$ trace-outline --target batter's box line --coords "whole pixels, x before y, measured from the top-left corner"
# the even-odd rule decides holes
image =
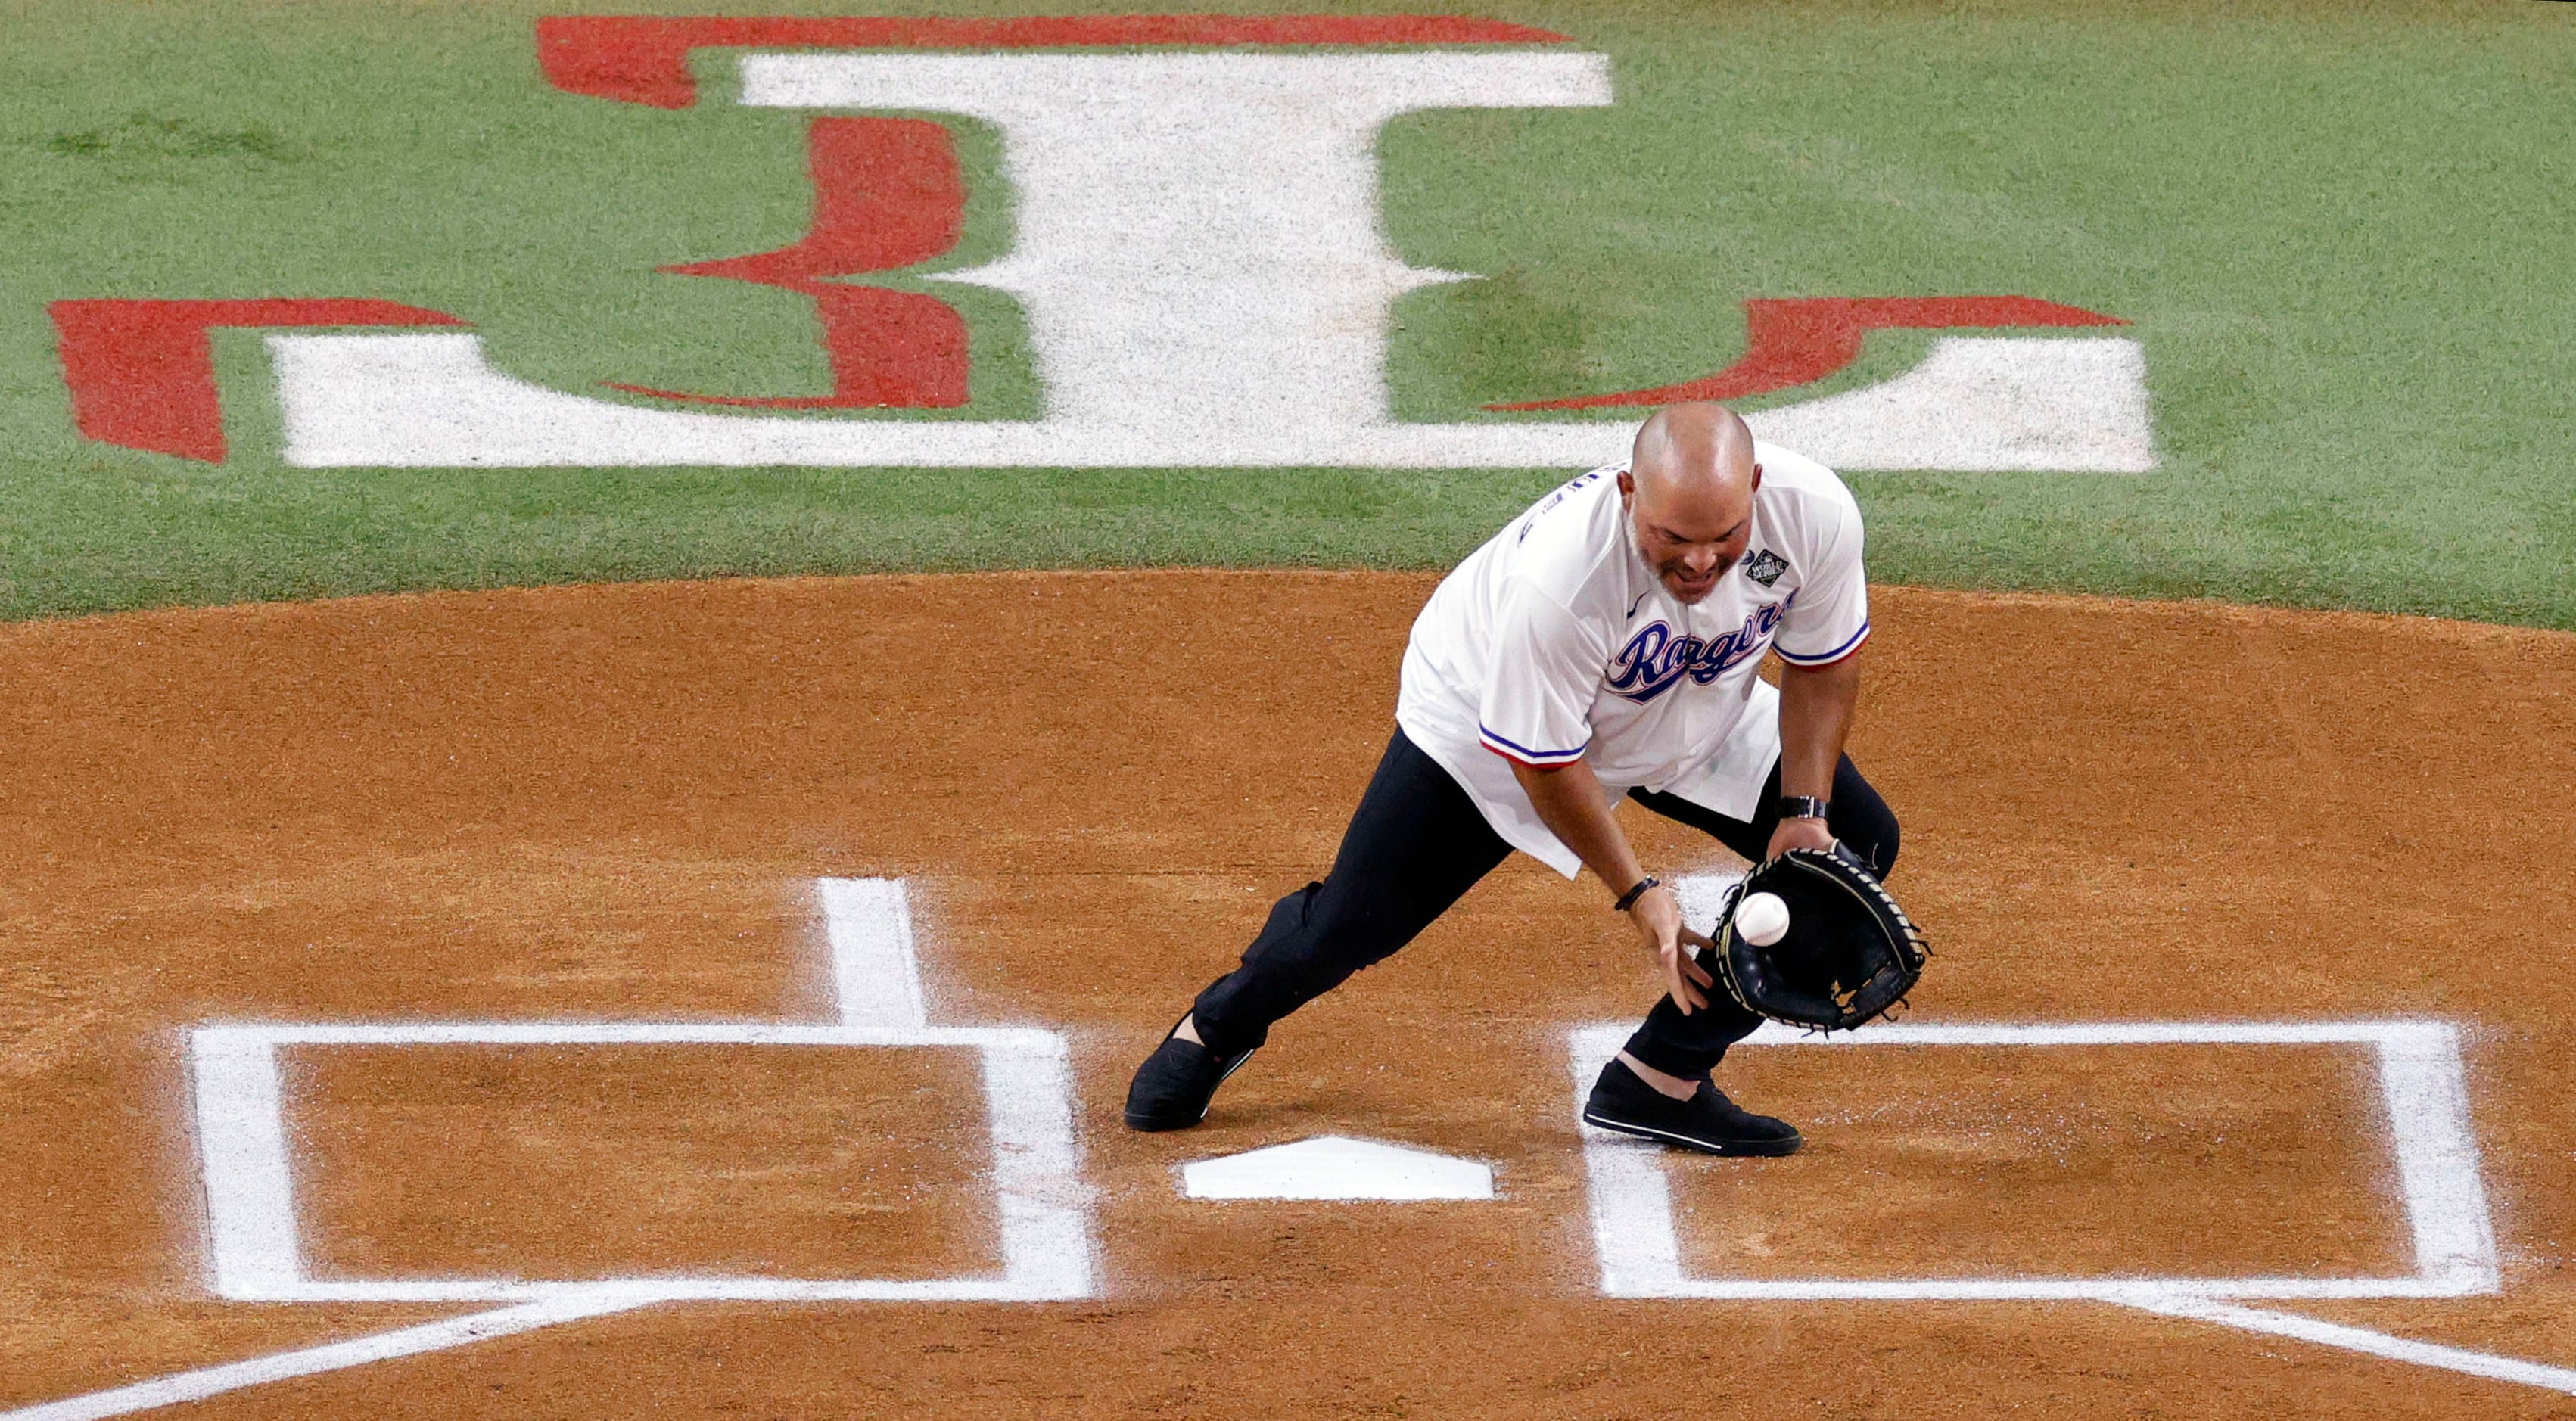
[[[673,1302],[1037,1302],[1083,1299],[1095,1292],[1094,1248],[1073,1120],[1071,1071],[1062,1035],[1036,1028],[934,1026],[929,1023],[906,888],[901,880],[824,879],[816,883],[830,947],[836,1022],[495,1021],[209,1024],[188,1033],[189,1077],[207,1205],[211,1272],[216,1295],[236,1301],[330,1303],[505,1303],[509,1306],[1,1412],[0,1421],[92,1421],[206,1398],[262,1384],[455,1347],[569,1322]],[[1003,1263],[1000,1273],[929,1279],[812,1279],[733,1275],[654,1275],[578,1280],[495,1278],[314,1278],[305,1271],[279,1051],[282,1047],[502,1045],[674,1045],[969,1048],[979,1052]]]
[[[2457,1031],[2450,1023],[2410,1018],[2313,1022],[2138,1022],[2015,1024],[1882,1023],[1829,1037],[1767,1024],[1742,1045],[1847,1049],[1875,1047],[2025,1047],[2179,1045],[2362,1046],[2372,1051],[2415,1260],[2410,1274],[2364,1277],[2073,1277],[1751,1278],[1700,1276],[1684,1268],[1663,1148],[1580,1123],[1580,1106],[1595,1077],[1625,1041],[1628,1025],[1596,1022],[1569,1033],[1569,1063],[1583,1144],[1601,1292],[1612,1297],[1748,1301],[1883,1302],[2095,1301],[2249,1330],[2576,1395],[2576,1370],[2431,1344],[2242,1303],[2246,1300],[2435,1299],[2500,1292],[2500,1268],[2472,1124]]]
[[[200,1027],[191,1035],[191,1057],[216,1293],[237,1301],[388,1303],[533,1301],[574,1293],[595,1297],[644,1296],[660,1301],[1039,1301],[1083,1298],[1091,1292],[1088,1231],[1080,1200],[1065,1046],[1058,1034],[1038,1029],[625,1023],[432,1022],[324,1026],[231,1024]],[[606,1046],[676,1045],[875,1048],[971,1048],[977,1050],[994,1153],[989,1177],[996,1192],[1004,1267],[1000,1274],[928,1279],[852,1279],[663,1275],[573,1281],[484,1278],[313,1279],[304,1272],[278,1052],[289,1046],[447,1046],[457,1045]]]

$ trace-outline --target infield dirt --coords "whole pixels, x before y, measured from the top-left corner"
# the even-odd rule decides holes
[[[1105,1296],[1068,1305],[672,1305],[214,1399],[192,1415],[291,1416],[2576,1416],[2563,1397],[2096,1305],[1615,1302],[1598,1297],[1564,1044],[1569,1025],[1638,1014],[1652,994],[1642,957],[1598,892],[1516,859],[1413,947],[1288,1021],[1196,1133],[1139,1138],[1116,1121],[1127,1070],[1282,893],[1319,873],[1388,730],[1403,635],[1430,577],[1157,571],[606,586],[161,613],[0,628],[0,1406],[31,1403],[449,1311],[224,1303],[207,1293],[178,1032],[214,1019],[772,1018],[824,1009],[810,879],[908,877],[938,1021],[1045,1025],[1070,1033]],[[1935,939],[1921,1021],[2438,1017],[2461,1023],[2506,1274],[2499,1297],[2306,1306],[2320,1317],[2570,1366],[2576,1208],[2564,863],[2576,843],[2576,636],[2378,617],[1881,589],[1857,758],[1905,821],[1897,890]],[[719,1048],[445,1049],[290,1060],[316,1267],[572,1276],[724,1268],[923,1275],[985,1266],[992,1250],[979,1102],[963,1065],[934,1051],[788,1061]],[[1845,1274],[2397,1272],[2407,1264],[2386,1151],[2360,1059],[2317,1047],[1737,1053],[1720,1083],[1806,1127],[1812,1146],[1788,1161],[1673,1161],[1685,1251],[1703,1272]],[[1499,1202],[1403,1205],[1205,1203],[1178,1197],[1178,1163],[1323,1133],[1362,1135],[1492,1160]],[[1719,863],[1724,852],[1650,815],[1628,820],[1657,867]]]

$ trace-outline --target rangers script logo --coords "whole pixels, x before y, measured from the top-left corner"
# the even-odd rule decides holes
[[[1690,635],[1674,636],[1668,624],[1659,620],[1638,631],[1614,658],[1605,684],[1614,694],[1641,704],[1656,699],[1687,678],[1705,686],[1733,667],[1761,653],[1778,624],[1788,602],[1759,607],[1738,629],[1709,641]]]

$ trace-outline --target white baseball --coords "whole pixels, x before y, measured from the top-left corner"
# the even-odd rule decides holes
[[[1744,940],[1756,946],[1767,946],[1779,942],[1790,926],[1790,913],[1783,899],[1769,892],[1757,892],[1746,896],[1736,909],[1733,920],[1734,929]]]

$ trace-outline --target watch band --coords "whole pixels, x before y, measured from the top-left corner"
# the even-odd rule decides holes
[[[1774,803],[1780,819],[1813,819],[1822,820],[1829,817],[1829,801],[1819,797],[1782,795]]]
[[[1646,892],[1660,885],[1660,880],[1655,876],[1647,875],[1618,898],[1614,903],[1614,911],[1623,913],[1629,911]]]

